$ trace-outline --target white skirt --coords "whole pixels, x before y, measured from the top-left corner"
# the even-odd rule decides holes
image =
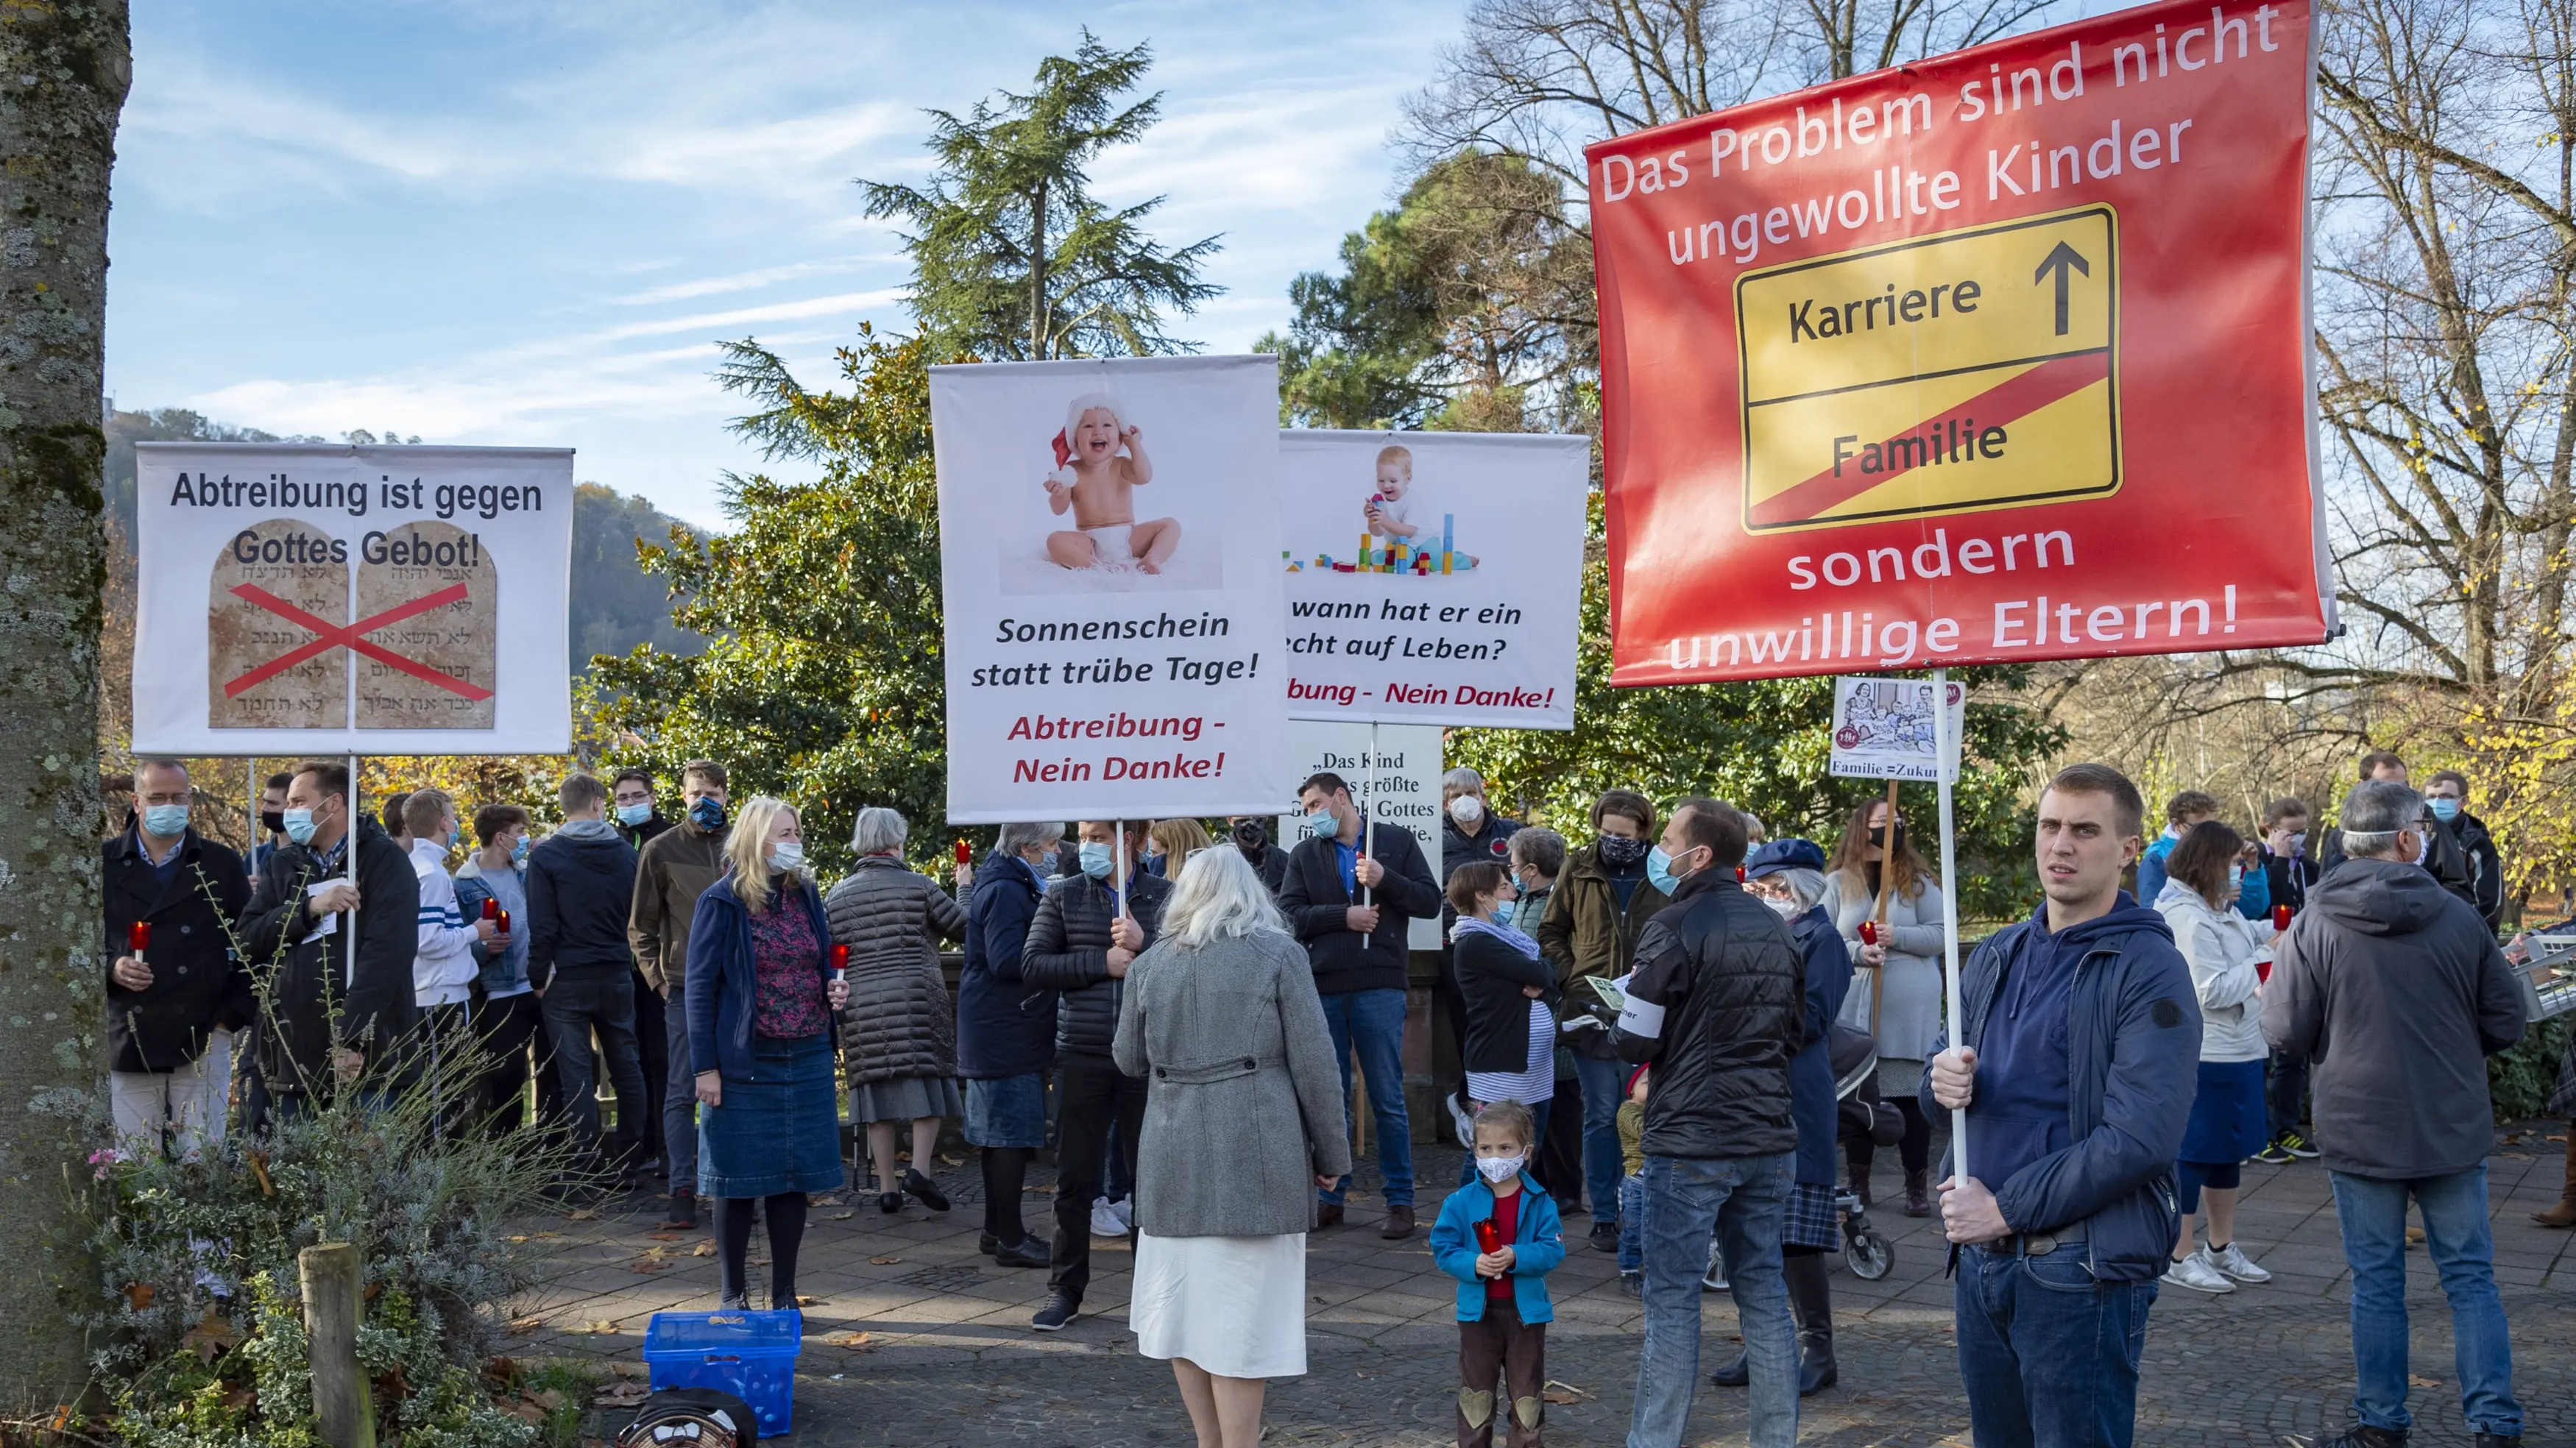
[[[1138,1234],[1128,1316],[1142,1355],[1161,1360],[1186,1359],[1205,1371],[1222,1377],[1256,1379],[1302,1376],[1306,1371],[1305,1235],[1162,1237]]]

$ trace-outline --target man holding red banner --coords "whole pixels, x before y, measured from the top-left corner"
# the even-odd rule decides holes
[[[1972,1175],[1945,1173],[1942,1208],[1956,1273],[1956,1336],[1975,1442],[1982,1448],[2126,1448],[2132,1441],[2144,1324],[2179,1228],[2173,1172],[2197,1086],[2201,1023],[2195,984],[2162,916],[2131,901],[2118,882],[2142,848],[2143,801],[2132,783],[2110,767],[2080,763],[2056,774],[2039,800],[2036,857],[2045,900],[2031,919],[1993,935],[1968,960],[1961,983],[1964,1046],[1951,1047],[1945,1030],[1923,1087],[1924,1107],[1968,1111]]]

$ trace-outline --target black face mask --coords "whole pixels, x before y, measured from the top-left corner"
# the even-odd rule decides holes
[[[1641,838],[1611,836],[1606,834],[1599,837],[1598,846],[1600,857],[1615,869],[1632,867],[1645,859],[1651,847],[1647,841]]]
[[[263,829],[270,834],[282,834],[285,827],[283,812],[263,810],[259,817]]]
[[[1241,852],[1248,857],[1257,858],[1267,844],[1267,828],[1261,821],[1248,819],[1234,825],[1232,833],[1233,838]]]
[[[1886,852],[1890,857],[1901,856],[1907,847],[1907,834],[1905,825],[1899,821],[1888,834],[1886,844]]]

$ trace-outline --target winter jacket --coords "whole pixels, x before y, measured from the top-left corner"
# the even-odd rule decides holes
[[[2456,835],[2447,827],[2427,831],[2427,855],[2421,864],[2445,890],[2475,908],[2479,905],[2471,864]],[[2321,872],[2330,874],[2350,858],[2344,853],[2343,830],[2337,829],[2327,833],[2321,863]]]
[[[531,982],[542,989],[559,972],[572,979],[605,979],[628,968],[632,961],[627,928],[637,895],[638,853],[602,821],[575,821],[529,850],[527,871]]]
[[[481,969],[472,952],[479,937],[476,927],[466,922],[444,862],[448,848],[429,840],[414,840],[410,854],[418,885],[416,951],[413,972],[416,1001],[422,1006],[465,1003]]]
[[[1841,1023],[1872,1034],[1884,1060],[1927,1061],[1931,1042],[1941,1031],[1945,1006],[1943,896],[1935,877],[1916,877],[1910,891],[1890,890],[1886,921],[1877,928],[1880,942],[1888,947],[1885,966],[1874,969],[1859,965],[1861,922],[1875,918],[1877,899],[1863,877],[1837,871],[1828,873],[1820,906],[1832,919],[1857,969],[1840,1017]]]
[[[2154,907],[2165,919],[2192,974],[2203,1021],[2199,1060],[2210,1062],[2262,1061],[2269,1053],[2261,1027],[2262,1004],[2257,962],[2271,933],[2268,923],[2259,927],[2228,910],[2213,907],[2198,892],[2179,881],[2169,880]]]
[[[1118,901],[1111,884],[1079,872],[1059,878],[1037,906],[1020,961],[1020,975],[1030,986],[1059,992],[1055,1058],[1086,1057],[1105,1060],[1112,1056],[1121,1006],[1122,981],[1110,977],[1107,959]],[[1137,869],[1133,871],[1127,893],[1128,905],[1149,949],[1159,933],[1162,910],[1172,886]]]
[[[2456,839],[2469,869],[2473,905],[2491,929],[2502,920],[2504,883],[2500,854],[2487,827],[2475,816],[2464,811],[2444,826]]]
[[[1275,898],[1283,883],[1290,852],[1265,838],[1257,854],[1247,854],[1246,859]],[[1233,843],[1228,839],[1219,839],[1216,843],[1221,847]],[[1240,844],[1233,844],[1234,848],[1240,849]]]
[[[2407,1179],[2449,1175],[2483,1163],[2495,1140],[2485,1058],[2516,1043],[2526,1027],[2519,987],[2493,936],[2471,907],[2449,895],[2419,868],[2391,861],[2351,857],[2325,876],[2284,939],[2267,991],[2261,1023],[2272,1046],[2295,1057],[2314,1061],[2312,1114],[2328,1168],[2365,1177]]]
[[[238,855],[188,829],[179,843],[174,868],[166,883],[144,854],[132,828],[102,844],[102,895],[105,935],[102,957],[108,1018],[109,1070],[120,1073],[169,1073],[195,1061],[213,1029],[240,1030],[257,1019],[258,1009],[250,978],[233,945],[233,931],[251,892]],[[129,928],[139,921],[152,925],[151,939],[143,957],[154,978],[142,991],[129,990],[114,980],[114,960],[129,953]]]
[[[2303,853],[2295,856],[2279,856],[2267,846],[2262,849],[2268,900],[2272,906],[2289,905],[2294,917],[2305,909],[2309,891],[2319,879],[2320,869],[2315,859]]]
[[[1828,1032],[1852,989],[1854,974],[1851,956],[1827,913],[1817,906],[1790,921],[1790,933],[1804,960],[1804,1044],[1790,1062],[1791,1109],[1797,1124],[1798,1152],[1795,1181],[1830,1186],[1835,1182],[1835,1166],[1841,1155],[1837,1147],[1838,1100],[1835,1077],[1829,1058]]]
[[[2147,847],[2137,865],[2135,899],[2151,903],[2160,901],[2169,879],[2168,862],[2181,837],[2171,827]],[[2240,885],[2237,899],[2230,908],[2242,918],[2253,921],[2267,921],[2270,913],[2271,897],[2268,871],[2247,871]]]
[[[1150,1083],[1135,1168],[1136,1227],[1157,1237],[1262,1237],[1303,1233],[1313,1225],[1316,1176],[1341,1176],[1352,1169],[1342,1092],[1329,1029],[1302,949],[1282,931],[1265,930],[1188,949],[1166,938],[1135,960],[1122,992],[1113,1053],[1119,1071]]]
[[[967,911],[963,966],[956,998],[956,1049],[959,1074],[972,1079],[998,1079],[1041,1072],[1053,1061],[1058,1010],[1056,993],[1027,983],[1021,969],[1027,937],[1044,889],[1026,861],[994,851],[977,868]]]
[[[863,857],[824,899],[831,942],[849,946],[846,981],[850,992],[841,1033],[846,1072],[852,1084],[879,1084],[914,1078],[948,1078],[956,1076],[956,1012],[939,965],[938,941],[964,939],[967,929],[966,913],[933,880],[906,867],[900,860],[882,855]]]
[[[1383,824],[1374,833],[1376,857],[1385,874],[1369,897],[1379,910],[1377,929],[1366,937],[1348,929],[1345,911],[1360,900],[1344,886],[1334,837],[1309,838],[1292,850],[1278,899],[1296,937],[1306,945],[1320,995],[1331,996],[1367,990],[1406,989],[1409,921],[1434,916],[1442,909],[1442,894],[1410,829]]]
[[[360,905],[353,918],[342,914],[330,934],[313,937],[322,919],[307,913],[307,886],[345,876],[345,852],[326,866],[308,847],[290,843],[273,851],[263,865],[239,924],[240,944],[255,982],[265,975],[270,1003],[258,1037],[257,1062],[272,1095],[299,1098],[333,1084],[330,1049],[334,1044],[358,1051],[368,1059],[361,1089],[385,1090],[405,1078],[419,1018],[411,972],[417,951],[418,876],[408,855],[370,818],[360,817],[355,842]]]
[[[1521,1074],[1529,1069],[1532,1048],[1531,1001],[1522,988],[1541,987],[1539,1002],[1554,1010],[1558,994],[1554,973],[1543,959],[1523,956],[1506,941],[1485,931],[1471,929],[1458,932],[1453,941],[1458,985],[1465,1004],[1467,1028],[1461,1069],[1471,1072]]]
[[[1981,942],[1962,970],[1964,1041],[1982,1051],[1990,1015],[2008,977],[2037,949],[2079,950],[2066,1009],[2068,1146],[2044,1154],[2000,1183],[1989,1182],[2004,1220],[2015,1233],[2084,1234],[2087,1268],[2098,1281],[2148,1281],[2165,1272],[2180,1223],[2173,1169],[2197,1090],[2200,1024],[2190,972],[2161,916],[2135,904],[2123,891],[2113,912],[2050,937],[2044,927],[2047,907]],[[1928,1071],[1917,1098],[1926,1115],[1939,1115]],[[1972,1128],[1979,1114],[1972,1096]],[[1949,1045],[1946,1031],[1935,1053]],[[1972,1157],[1971,1173],[1984,1181]]]
[[[1793,1152],[1799,1143],[1791,1102],[1790,1062],[1806,1043],[1804,959],[1783,921],[1724,870],[1712,866],[1682,879],[1671,904],[1649,921],[1636,943],[1638,964],[1626,991],[1631,1004],[1663,1008],[1657,1034],[1639,1035],[1624,1021],[1618,1038],[1623,1058],[1654,1067],[1642,1141],[1649,1156],[1696,1158],[1754,1157]]]
[[[727,871],[724,849],[729,838],[729,825],[710,831],[685,820],[651,839],[640,852],[627,927],[630,950],[647,984],[666,995],[682,988],[687,977],[687,944],[693,935],[694,914],[699,900]]]
[[[640,825],[629,826],[616,822],[613,811],[608,820],[621,839],[640,854],[645,845],[658,836],[674,828],[673,822],[663,818],[657,812]]]
[[[1479,832],[1472,836],[1463,831],[1444,809],[1441,813],[1441,835],[1442,857],[1437,880],[1444,896],[1441,911],[1442,940],[1448,943],[1457,913],[1446,904],[1445,893],[1448,878],[1464,864],[1485,861],[1509,867],[1509,838],[1527,825],[1522,822],[1502,817],[1488,807]]]
[[[1616,1058],[1615,1019],[1590,986],[1579,983],[1587,978],[1616,979],[1631,970],[1638,931],[1670,902],[1650,881],[1638,879],[1624,909],[1595,843],[1572,851],[1535,932],[1545,958],[1555,970],[1560,988],[1560,1041],[1577,1054],[1604,1060]]]
[[[686,948],[687,973],[683,983],[691,1074],[718,1071],[726,1081],[758,1081],[753,1043],[757,982],[749,913],[727,873],[696,901]],[[812,913],[815,941],[831,940],[824,905],[811,882],[798,875],[784,888],[772,891],[771,909],[806,909]],[[817,950],[816,969],[821,980],[829,982],[828,950]]]
[[[1524,1325],[1552,1321],[1552,1305],[1544,1278],[1561,1264],[1566,1254],[1560,1216],[1549,1193],[1525,1172],[1521,1176],[1513,1267],[1509,1270],[1516,1312]],[[1480,1252],[1473,1225],[1494,1218],[1496,1199],[1492,1188],[1480,1175],[1445,1198],[1428,1242],[1437,1267],[1460,1280],[1456,1295],[1457,1321],[1481,1321],[1489,1299],[1488,1280],[1477,1275],[1474,1267]]]

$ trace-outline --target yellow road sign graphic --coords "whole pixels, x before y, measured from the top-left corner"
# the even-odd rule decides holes
[[[1736,283],[1747,529],[1761,532],[2106,495],[2119,487],[2116,214],[2098,205],[1817,258],[1747,273]]]

